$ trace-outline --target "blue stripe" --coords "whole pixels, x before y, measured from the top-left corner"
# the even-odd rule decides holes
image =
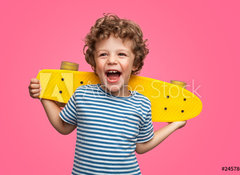
[[[80,116],[79,118],[84,121],[86,119],[82,119],[81,116],[86,115],[86,113],[89,117],[95,118],[93,117],[98,118],[99,118],[111,120],[115,120],[114,119],[119,121],[120,123],[120,121],[131,120],[130,125],[133,124],[137,123],[140,121],[138,120],[143,121],[143,118],[142,120],[134,119],[137,118],[136,114],[129,115],[131,114],[126,115],[124,114],[120,115],[119,113],[117,116],[115,112],[115,114],[113,113],[108,113],[102,112],[102,115],[99,115],[99,111],[93,111],[83,110],[80,112],[78,112],[79,116]],[[128,125],[127,122],[126,125]],[[106,116],[111,116],[109,117]]]
[[[94,138],[99,139],[105,139],[102,141],[107,140],[111,141],[115,141],[120,142],[118,141],[129,143],[129,140],[127,140],[121,139],[123,140],[111,138],[109,137],[110,138],[103,137],[105,138],[102,137],[94,136]],[[77,136],[77,139],[84,139],[85,137],[85,140],[88,136],[83,137],[79,136],[81,137]],[[100,129],[100,131],[101,131],[101,130]],[[116,131],[116,133],[117,133],[117,132]],[[116,137],[116,136],[115,135],[115,137]],[[97,142],[97,141],[96,140],[96,142]]]
[[[78,124],[80,125],[82,126],[81,127],[85,127],[86,128],[88,127],[83,126],[81,124],[92,126],[100,126],[105,128],[103,129],[101,129],[99,128],[100,131],[109,131],[117,133],[119,133],[119,131],[110,130],[112,129],[117,129],[115,130],[119,129],[123,129],[121,127],[117,127],[111,126],[111,128],[109,129],[108,130],[109,126],[110,125],[99,124],[101,123],[95,124],[94,123],[88,124],[89,123],[79,121]],[[124,130],[131,132],[133,131],[129,128],[129,129],[124,128]],[[90,127],[87,128],[92,129],[91,127]],[[96,127],[94,130],[97,129]]]
[[[81,150],[83,149],[79,150],[76,146],[76,153],[74,154],[80,154],[78,155],[82,156],[81,153],[81,152],[84,153],[88,154],[94,156],[92,155],[97,156],[105,156],[106,158],[110,157],[108,158],[125,158],[128,156],[124,155],[122,155],[118,154],[120,155],[108,154],[103,154],[105,155],[98,153],[93,153],[92,151],[88,150]],[[75,160],[77,158],[75,155]]]
[[[116,142],[99,142],[87,139],[85,138],[87,137],[82,137],[78,140],[77,140],[76,144],[80,143],[80,141],[84,141],[93,143],[97,144],[95,143],[99,143],[111,146],[114,147],[111,145],[116,145],[120,147],[122,146],[123,147],[127,146],[128,144],[129,147],[133,145],[129,145],[130,143],[128,142],[125,142],[125,144],[122,140],[112,139],[108,139],[112,141],[118,141]],[[123,142],[123,143],[120,143],[120,141]],[[131,143],[131,144],[134,144],[134,142]]]
[[[101,120],[101,118],[93,116],[93,117],[90,118],[89,116],[87,119],[79,119],[79,122],[84,122],[82,123],[86,124],[91,121],[94,122],[98,122],[99,124],[101,123],[112,124],[114,127],[114,125],[118,125],[119,126],[115,128],[127,127],[126,126],[126,124],[122,122],[125,122],[121,120],[125,120],[124,119],[116,121],[115,121],[111,119],[109,119],[110,121],[105,120]],[[129,131],[134,131],[139,128],[137,127],[139,126],[131,126],[131,129],[129,126]],[[87,120],[87,123],[83,121]],[[90,122],[89,124],[91,125]],[[133,124],[135,123],[130,123]]]
[[[110,167],[109,169],[113,169],[111,167],[111,165],[118,166],[128,166],[132,164],[136,164],[137,162],[138,161],[133,161],[131,164],[127,162],[119,163],[114,163],[111,159],[110,161],[106,159],[102,160],[104,159],[97,159],[103,162],[97,162],[97,164],[102,165],[104,165]],[[88,160],[91,159],[92,159],[94,158],[87,156],[89,157],[85,156],[84,157],[89,159],[87,160],[83,159],[76,160],[79,161],[87,161],[89,163],[96,164],[96,161],[92,160]],[[110,163],[105,162],[107,161]]]
[[[115,174],[121,174],[119,173],[123,174],[121,171],[117,171],[117,170],[114,172],[99,171],[95,171],[87,169],[83,167],[75,166],[79,168],[79,169],[83,169],[80,171],[78,171],[75,167],[74,170],[75,171],[81,174],[82,173],[87,173],[83,170],[89,171],[92,171],[92,174],[89,175],[98,175],[95,173],[100,173],[101,175],[104,174],[110,174],[108,175]],[[124,174],[129,175],[132,174],[130,175],[135,175],[136,173],[136,171],[127,171],[125,172],[124,173]],[[137,175],[141,174],[139,173],[137,173]]]
[[[120,159],[111,159],[109,158],[113,158],[111,157],[108,158],[110,159],[104,158],[100,158],[94,157],[95,160],[104,161],[108,161],[115,162],[113,161],[117,162],[115,161],[120,161]],[[128,161],[134,161],[137,159],[135,158],[137,157],[133,156],[127,159],[124,160]],[[93,156],[88,156],[84,155],[85,158],[93,159]],[[76,154],[78,157],[82,157],[81,153],[76,152]],[[125,156],[124,158],[126,158]]]
[[[111,117],[108,117],[110,114],[107,113],[107,114],[99,116],[99,115],[96,116],[95,114],[100,114],[97,112],[87,112],[81,111],[83,112],[79,112],[79,113],[81,117],[78,117],[80,118],[78,119],[83,121],[87,119],[88,120],[92,118],[104,119],[109,120],[113,120],[111,121],[118,120],[117,122],[124,122],[125,120],[129,120],[132,122],[128,123],[124,123],[125,125],[129,125],[129,127],[132,127],[132,125],[136,125],[136,122],[137,124],[139,120],[135,119],[138,116],[134,116],[129,114],[130,115],[125,115],[123,116],[119,114],[117,115],[111,115]],[[84,118],[82,116],[87,113],[89,117]],[[138,128],[137,125],[136,128]]]
[[[107,139],[112,140],[112,139],[117,141],[117,138],[121,138],[123,136],[122,134],[128,135],[131,136],[132,134],[135,135],[135,132],[127,133],[129,132],[124,132],[124,130],[120,131],[112,130],[108,130],[101,128],[96,128],[84,126],[81,126],[82,130],[78,130],[79,133],[80,131],[79,135],[83,136],[87,136],[91,137],[93,136],[89,136],[95,134],[96,138],[102,139],[106,139],[107,141]]]
[[[59,116],[66,122],[71,124],[74,125],[76,124],[72,122],[69,118],[67,119],[64,114],[64,111],[62,111]]]
[[[138,166],[139,165],[135,165],[131,167],[131,166],[126,168],[125,169],[123,165],[121,169],[110,166],[93,166],[92,164],[91,168],[101,169],[103,170],[97,171],[99,170],[95,170],[95,172],[102,173],[112,173],[116,172],[114,173],[120,173],[116,171],[104,171],[104,169],[107,170],[117,170],[121,172],[122,171],[129,169],[137,168]],[[83,162],[81,162],[82,165],[89,166],[89,165]],[[77,165],[76,167],[78,167]],[[82,166],[81,168],[83,168]]]
[[[122,111],[122,113],[118,113],[120,112],[114,110],[113,108],[113,110],[101,108],[91,107],[81,107],[79,112],[82,112],[90,110],[97,110],[101,111],[101,113],[109,115],[110,114],[106,112],[109,112],[114,114],[118,114],[118,116],[121,115],[121,116],[124,115],[128,115],[133,116],[134,112],[133,111],[129,111],[133,113],[130,113],[126,111]],[[99,113],[95,111],[91,111],[91,112],[99,114]],[[120,109],[119,111],[121,111]],[[136,119],[135,121],[137,121]],[[136,115],[136,112],[135,113]]]
[[[89,102],[84,104],[86,105],[82,108],[88,108],[87,106],[93,107],[94,106],[98,107],[98,109],[101,107],[107,109],[109,110],[107,111],[111,111],[112,110],[111,106],[108,105],[110,104],[105,104],[102,102],[98,103],[94,102]],[[122,109],[126,110],[122,112],[124,112],[128,111],[133,113],[134,111],[135,113],[137,108],[129,108],[129,105],[127,108],[125,104],[124,108],[119,108],[120,105],[117,106],[115,106],[115,110],[116,109],[120,111],[124,110]],[[80,107],[81,107],[81,105],[77,105]]]
[[[84,91],[86,92],[79,91],[75,91],[79,93],[81,94],[77,94],[76,93],[76,98],[86,99],[93,98],[97,98],[97,101],[106,100],[104,101],[118,102],[116,103],[122,102],[126,102],[133,105],[142,105],[143,101],[144,103],[145,104],[149,106],[151,104],[149,100],[145,97],[142,95],[138,93],[136,93],[134,97],[126,101],[127,100],[116,98],[111,98],[110,96],[111,100],[109,100],[109,97],[104,95],[98,94],[94,94],[91,92]],[[84,95],[83,95],[80,93],[84,93]]]

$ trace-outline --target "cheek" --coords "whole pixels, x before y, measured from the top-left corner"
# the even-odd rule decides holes
[[[105,72],[103,71],[104,69],[104,64],[100,62],[96,62],[96,69],[95,69],[97,74],[102,74],[100,73]]]
[[[99,75],[100,74],[102,69],[98,66],[96,66],[96,73]]]
[[[131,71],[133,67],[133,62],[128,61],[128,63],[127,61],[124,65],[124,69],[130,72],[131,72]]]

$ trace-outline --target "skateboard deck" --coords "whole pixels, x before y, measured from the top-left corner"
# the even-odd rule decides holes
[[[202,103],[200,99],[194,94],[182,87],[178,85],[169,83],[154,79],[140,76],[132,75],[129,82],[129,90],[137,91],[150,99],[152,107],[152,122],[168,122],[188,120],[195,117],[199,115],[202,109]],[[37,77],[40,81],[41,86],[42,90],[41,91],[40,98],[52,100],[62,103],[67,103],[71,96],[78,87],[82,85],[93,84],[99,84],[100,82],[97,76],[92,72],[84,72],[68,70],[64,70],[44,69],[38,73]]]

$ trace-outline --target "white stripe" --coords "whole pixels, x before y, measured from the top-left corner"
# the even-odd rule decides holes
[[[112,102],[105,100],[107,99],[96,99],[96,100],[92,97],[88,98],[84,98],[84,101],[89,100],[87,103],[87,104],[91,104],[95,106],[97,106],[97,104],[102,105],[106,104],[111,105],[117,105],[117,108],[128,110],[129,110],[129,106],[131,106],[131,108],[137,111],[139,111],[144,112],[148,110],[150,105],[147,105],[141,102],[141,103],[137,105],[135,104],[124,102],[118,103],[120,102],[110,101]],[[82,104],[81,101],[83,101],[83,99],[81,98],[76,97],[76,99],[80,101],[79,105],[77,102],[77,106],[81,105]],[[118,105],[126,106],[127,107],[122,107]],[[141,108],[145,111],[140,110]]]
[[[97,120],[95,119],[102,121],[109,122],[113,122],[117,124],[124,125],[126,125],[130,127],[136,127],[138,126],[138,122],[133,120],[128,119],[131,118],[125,115],[122,119],[119,119],[119,117],[105,115],[105,117],[108,117],[109,119],[102,118],[97,116],[96,118],[96,115],[98,114],[92,113],[86,113],[90,116],[85,117],[83,114],[87,114],[83,112],[78,114],[82,115],[81,116],[79,120],[80,121],[85,120],[83,119],[88,120],[88,119]],[[101,115],[102,117],[104,116],[102,115]]]
[[[135,134],[132,132],[124,130],[124,128],[120,126],[119,128],[119,126],[115,128],[111,128],[112,125],[113,127],[113,124],[109,124],[105,123],[105,125],[107,125],[105,126],[90,125],[88,124],[99,124],[98,122],[88,121],[87,124],[85,124],[81,123],[81,127],[82,126],[95,129],[100,129],[101,131],[101,129],[105,130],[108,129],[109,131],[116,131],[126,133],[126,134],[129,133],[129,132]],[[107,128],[106,126],[110,126]],[[136,131],[138,130],[133,130]],[[125,128],[126,130],[126,127]]]
[[[125,115],[125,113],[120,119],[117,115],[116,117],[116,114],[110,113],[108,113],[112,115],[101,114],[103,113],[100,114],[98,115],[100,116],[108,118],[111,120],[119,120],[121,119],[125,121],[126,120],[130,122],[131,122],[130,125],[132,124],[137,125],[138,123],[138,121],[135,121],[135,120],[139,119],[133,116],[132,115],[132,119],[129,115]],[[94,110],[90,110],[86,111],[78,112],[79,117],[80,116],[79,118],[82,119],[84,115],[90,116],[93,117],[94,117],[99,114],[96,113],[90,113],[95,111]]]
[[[124,173],[125,171],[125,173],[131,171],[138,170],[138,167],[134,168],[128,169],[127,170],[119,169],[118,170],[106,169],[105,167],[104,171],[109,173],[114,172]],[[84,166],[86,165],[79,164],[79,166],[85,168],[86,169],[93,170],[93,171],[95,175],[95,171],[103,171],[104,166],[103,168],[95,168],[88,166]],[[80,169],[76,167],[75,168],[80,171],[82,169]],[[86,164],[87,164],[87,162],[83,162]],[[122,166],[122,168],[124,167],[126,166]],[[139,164],[134,165],[136,166]]]
[[[81,150],[85,152],[91,152],[93,154],[101,154],[107,156],[128,156],[131,154],[127,153],[111,153],[99,151],[88,150],[86,147],[86,149],[84,148],[79,148],[81,149],[76,148],[76,151],[81,152]]]
[[[77,145],[83,148],[83,150],[91,148],[94,149],[101,151],[103,150],[104,151],[118,152],[120,152],[124,150],[122,149],[118,149],[114,148],[115,149],[111,148],[113,149],[108,148],[104,148],[95,146],[85,145],[81,143],[77,143]],[[131,152],[133,150],[131,149],[124,149],[125,150],[124,151],[128,152]],[[111,153],[110,153],[108,154],[113,154]],[[126,154],[131,154],[129,153],[128,153]],[[108,152],[104,152],[106,153]]]
[[[100,146],[104,147],[103,146],[115,148],[127,149],[128,148],[135,149],[136,145],[135,147],[135,144],[122,145],[118,144],[107,144],[99,142],[94,142],[95,140],[94,138],[94,141],[88,140],[86,141],[85,139],[84,142],[81,138],[76,144],[81,143],[90,144],[94,144]]]
[[[131,164],[135,163],[136,165],[137,161],[136,158],[135,160],[125,161],[126,159],[123,159],[119,161],[113,161],[112,159],[110,160],[105,161],[107,160],[99,160],[92,158],[93,159],[89,158],[83,156],[79,157],[78,154],[76,157],[79,159],[83,159],[88,161],[92,161],[98,163],[99,163],[114,164],[112,163],[117,164],[121,164],[122,163],[127,164]],[[76,161],[78,161],[77,159]],[[124,162],[122,161],[124,160]]]
[[[111,143],[116,143],[115,139],[114,141],[104,139],[104,136],[103,139],[93,138],[89,137],[86,135],[84,135],[84,138],[90,141],[91,140],[100,142]],[[121,138],[122,139],[120,139],[116,142],[122,144],[127,144],[126,140],[125,142],[120,140],[125,140]],[[133,142],[134,144],[134,141],[137,139],[132,140],[132,142]],[[92,134],[87,134],[90,135],[95,136]],[[108,138],[110,137],[105,137]],[[129,142],[131,143],[130,140]]]
[[[131,156],[127,157],[109,157],[103,156],[93,155],[92,152],[88,152],[86,153],[78,151],[77,153],[84,157],[85,156],[86,156],[98,159],[109,159],[113,161],[119,160],[120,161],[128,161],[126,160],[131,161],[129,160],[127,159],[131,159],[135,158],[135,155],[133,155],[130,157]],[[79,158],[79,156],[75,154],[75,157]]]
[[[130,107],[125,108],[119,107],[113,109],[111,105],[110,107],[110,105],[105,103],[106,104],[96,103],[85,103],[85,105],[83,104],[79,104],[76,106],[82,108],[86,108],[93,107],[99,109],[104,109],[112,111],[121,112],[121,113],[123,112],[132,114],[136,113],[136,109],[128,108]],[[103,106],[98,106],[98,105],[102,105]],[[125,110],[127,111],[122,111]],[[120,109],[117,109],[118,108]],[[120,110],[121,109],[123,110]]]
[[[129,165],[111,165],[111,168],[119,168],[119,169],[124,167],[125,168],[132,168],[133,166],[137,166],[138,164],[135,160],[134,162],[132,161],[133,163],[132,164],[129,162],[125,162],[131,164]],[[103,168],[99,168],[100,170],[101,171],[106,165],[98,164],[97,162],[95,163],[90,163],[86,161],[83,163],[89,165],[89,168],[93,166],[102,167],[103,167]],[[80,161],[78,161],[76,158],[76,162],[79,162],[79,164],[81,164]],[[115,170],[110,170],[110,172],[117,171]],[[126,163],[124,162],[120,161],[122,162],[120,163]],[[85,160],[89,160],[87,159],[85,158]],[[103,160],[102,163],[104,163]],[[106,169],[103,170],[106,171]],[[112,161],[111,163],[113,163]],[[127,171],[129,171],[128,169]]]
[[[100,104],[107,103],[112,105],[116,105],[118,106],[116,107],[122,108],[124,108],[117,105],[129,106],[130,106],[136,109],[137,110],[141,105],[142,104],[137,105],[136,103],[134,104],[128,102],[122,101],[124,102],[110,101],[106,99],[93,99],[97,97],[94,97],[90,96],[89,98],[87,97],[81,98],[83,97],[76,97],[76,100],[79,100],[80,104],[82,100],[86,101],[89,100],[89,103],[93,102],[95,104]],[[128,109],[128,107],[125,108]]]

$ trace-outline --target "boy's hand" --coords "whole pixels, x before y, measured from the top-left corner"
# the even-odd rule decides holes
[[[176,130],[185,126],[187,121],[177,121],[175,122],[168,122],[168,125],[165,126],[154,132],[154,137],[150,140],[146,142],[142,143],[137,143],[136,146],[136,151],[139,155],[140,154],[144,153],[152,149],[162,142],[164,140],[171,134],[176,131]]]
[[[179,129],[185,126],[187,122],[188,121],[178,121],[174,122],[168,122],[168,124],[174,125],[178,128],[176,129]]]
[[[32,98],[39,98],[41,89],[40,86],[40,81],[37,79],[33,78],[32,80],[31,78],[30,84],[28,88],[29,88],[29,93]]]

